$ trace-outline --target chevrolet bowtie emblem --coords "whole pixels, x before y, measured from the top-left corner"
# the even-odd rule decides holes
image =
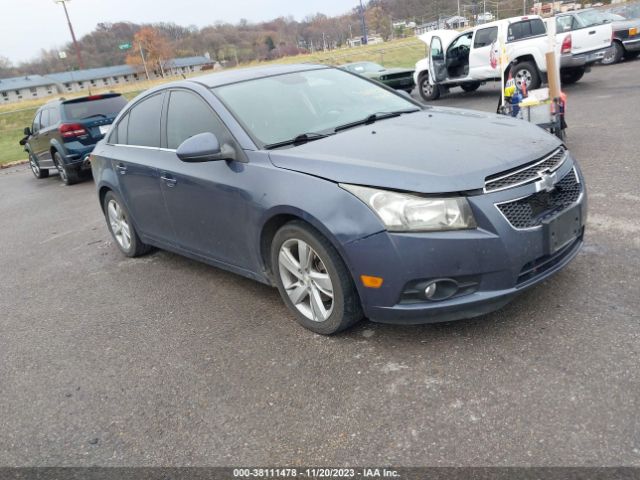
[[[539,171],[538,174],[540,178],[535,184],[537,192],[544,191],[549,192],[553,189],[556,182],[556,173],[550,173],[547,171]]]

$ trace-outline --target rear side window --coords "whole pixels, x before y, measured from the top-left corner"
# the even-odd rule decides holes
[[[176,149],[184,140],[200,133],[209,132],[213,133],[217,136],[220,143],[228,142],[229,138],[224,127],[213,111],[203,100],[193,93],[177,90],[179,91],[171,91],[167,117],[167,147],[171,149]]]
[[[130,145],[154,147],[160,148],[160,123],[164,94],[156,94],[136,104],[130,111],[128,115],[128,136],[126,144]],[[119,138],[119,143],[123,143]]]
[[[53,108],[49,110],[49,124],[52,125],[56,125],[60,120],[60,113],[58,109],[59,108]]]
[[[67,120],[72,121],[78,121],[98,116],[111,117],[115,116],[128,103],[122,95],[112,96],[113,97],[100,98],[100,96],[94,97],[89,97],[80,101],[73,101],[63,104],[64,115]]]
[[[490,45],[497,40],[498,31],[498,27],[490,27],[477,30],[475,35],[474,44],[474,48],[481,48]]]
[[[518,22],[510,24],[508,28],[507,39],[508,42],[520,40],[531,37],[545,34],[546,30],[543,21],[540,19],[534,19],[530,20]]]
[[[556,29],[558,33],[567,32],[576,29],[576,23],[573,16],[565,16],[561,17],[556,17]]]
[[[127,114],[121,119],[116,128],[110,140],[112,143],[127,144],[128,140],[128,134],[127,134],[129,119],[129,115]]]

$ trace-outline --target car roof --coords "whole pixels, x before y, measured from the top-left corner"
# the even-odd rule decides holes
[[[205,75],[190,79],[189,81],[202,84],[210,88],[217,87],[224,85],[262,78],[290,73],[306,71],[327,68],[332,68],[325,65],[317,64],[276,64],[276,65],[252,67],[236,69]]]

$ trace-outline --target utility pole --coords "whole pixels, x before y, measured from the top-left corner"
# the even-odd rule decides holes
[[[54,0],[55,3],[62,4],[64,11],[68,24],[74,46],[78,61],[79,67],[81,69],[85,68],[84,67],[79,46],[76,39],[75,35],[68,13],[66,6],[66,2],[71,0]]]
[[[360,9],[361,17],[362,31],[363,39],[362,44],[367,44],[368,42],[366,23],[365,16],[365,12],[362,0],[360,0]]]
[[[527,1],[525,0],[523,0],[523,16],[526,16],[527,14]]]
[[[146,62],[144,55],[142,46],[140,42],[138,42],[139,48],[144,68],[145,69],[146,79],[149,80],[149,74]]]

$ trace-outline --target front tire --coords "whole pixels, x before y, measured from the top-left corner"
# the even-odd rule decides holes
[[[425,101],[433,101],[437,100],[440,96],[440,89],[438,85],[431,85],[429,82],[429,77],[428,73],[425,73],[420,76],[419,81],[418,87],[421,98]]]
[[[358,295],[350,273],[336,250],[327,239],[314,229],[302,221],[293,221],[283,226],[274,236],[271,247],[271,263],[275,282],[284,302],[295,315],[297,322],[313,332],[326,335],[334,334],[353,325],[362,319],[363,315]]]
[[[41,179],[49,177],[49,169],[41,169],[38,163],[33,154],[29,153],[29,162],[31,170],[34,175],[37,179]]]
[[[64,166],[61,155],[56,151],[53,156],[55,165],[61,179],[65,185],[69,186],[79,182],[80,180],[80,176],[78,170]]]
[[[104,197],[103,208],[108,227],[116,244],[122,253],[128,257],[135,257],[143,255],[149,251],[151,247],[143,243],[140,239],[131,221],[130,216],[122,202],[113,192],[109,191]]]
[[[614,41],[611,47],[605,54],[605,55],[601,61],[601,64],[606,65],[610,65],[615,64],[621,61],[625,53],[624,48],[618,41]]]
[[[573,69],[561,71],[561,82],[566,85],[573,84],[577,82],[584,76],[585,70],[584,68],[576,68]]]

